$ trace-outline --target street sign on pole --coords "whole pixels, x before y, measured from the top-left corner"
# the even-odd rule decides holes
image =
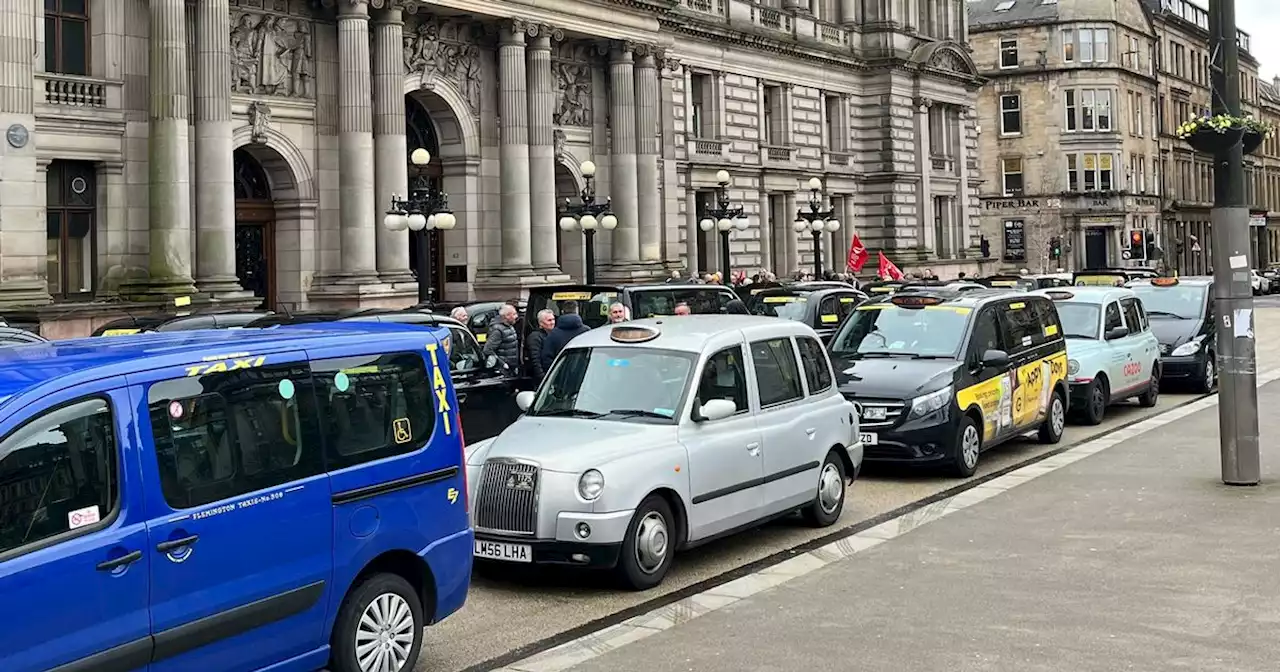
[[[1220,401],[1218,405],[1222,481],[1229,485],[1257,485],[1260,480],[1259,431],[1252,287],[1251,281],[1249,214],[1244,192],[1243,148],[1240,141],[1214,155],[1214,205],[1211,215],[1213,251],[1211,255],[1216,299],[1217,357]],[[1209,0],[1212,114],[1242,117],[1235,0]]]

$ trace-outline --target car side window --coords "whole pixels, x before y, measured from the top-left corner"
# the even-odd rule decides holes
[[[837,306],[837,315],[841,323],[851,314],[859,301],[856,295],[839,295],[836,300]]]
[[[326,442],[326,455],[330,469],[338,469],[419,450],[425,445],[433,430],[436,416],[432,389],[423,357],[415,352],[358,356],[312,361],[321,428]]]
[[[827,296],[820,301],[818,312],[818,322],[817,326],[836,326],[840,321],[839,305],[835,296]]]
[[[1018,354],[1043,344],[1046,340],[1041,323],[1036,311],[1031,305],[1032,301],[1022,300],[1010,302],[1002,306],[1009,330],[1010,341],[1009,346],[1011,354]]]
[[[1063,339],[1063,333],[1058,313],[1052,301],[1037,299],[1030,302],[1036,312],[1045,342]]]
[[[1104,334],[1115,328],[1123,326],[1120,308],[1118,303],[1113,301],[1106,306],[1105,317]]]
[[[699,384],[697,397],[698,403],[703,404],[716,399],[732,401],[739,412],[748,411],[747,381],[746,372],[741,346],[733,346],[721,350],[708,359],[703,369]]]
[[[784,403],[802,398],[804,395],[791,338],[785,337],[774,339],[752,342],[750,346],[756,374],[761,407]]]
[[[1126,325],[1132,334],[1138,334],[1145,330],[1144,320],[1142,318],[1137,299],[1133,298],[1126,298],[1121,301],[1122,308]]]
[[[481,349],[474,335],[468,330],[454,326],[449,326],[450,340],[449,356],[451,371],[470,371],[481,367],[484,360]]]
[[[63,535],[86,533],[103,526],[115,512],[118,501],[118,448],[110,405],[105,399],[93,398],[50,410],[20,426],[0,443],[0,557],[16,549]]]
[[[814,395],[825,391],[831,388],[833,379],[828,358],[824,348],[817,340],[807,337],[797,337],[796,341],[804,368],[804,372],[810,395]]]
[[[996,311],[992,308],[985,308],[980,311],[975,320],[969,351],[968,363],[976,363],[981,361],[982,357],[987,350],[1006,351],[1007,346],[1004,342]]]
[[[149,414],[164,501],[175,509],[187,509],[323,473],[324,465],[308,365],[303,362],[207,374],[157,382],[148,391]]]

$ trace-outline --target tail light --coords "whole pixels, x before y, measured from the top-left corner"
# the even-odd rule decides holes
[[[467,458],[465,450],[466,446],[464,430],[460,420],[460,413],[455,413],[455,424],[458,430],[459,442],[459,446],[461,454],[461,468],[464,504],[464,512],[469,515],[469,486],[467,474]]]

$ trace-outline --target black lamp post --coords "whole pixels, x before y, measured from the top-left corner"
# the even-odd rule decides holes
[[[392,194],[390,207],[384,219],[384,226],[391,231],[411,230],[421,232],[418,238],[418,260],[417,277],[419,302],[429,306],[432,302],[431,291],[431,263],[428,237],[433,230],[450,230],[456,226],[456,218],[448,208],[447,195],[441,191],[432,187],[429,180],[423,173],[431,158],[429,151],[419,147],[411,153],[410,160],[417,174],[413,178],[411,194],[407,200],[399,198],[397,194]]]
[[[716,192],[716,203],[706,210],[704,218],[700,221],[699,226],[703,231],[717,230],[720,235],[720,249],[722,276],[722,282],[727,285],[731,283],[731,266],[730,233],[735,229],[742,231],[748,228],[748,223],[744,216],[742,206],[732,206],[728,193],[731,177],[727,170],[719,170],[716,175],[718,186]]]
[[[567,231],[581,230],[585,238],[585,282],[590,285],[595,283],[595,261],[594,236],[598,227],[610,231],[616,228],[618,223],[617,217],[610,212],[610,200],[598,204],[595,199],[594,178],[597,166],[591,161],[585,161],[579,166],[584,179],[584,186],[580,194],[581,203],[573,206],[567,198],[560,212],[559,225],[562,230]]]
[[[797,218],[792,227],[797,233],[810,232],[813,240],[814,262],[814,273],[815,279],[821,279],[822,271],[822,252],[821,239],[824,232],[833,233],[839,230],[841,224],[835,218],[834,208],[828,207],[824,208],[822,194],[823,185],[819,178],[815,177],[807,181],[811,193],[806,209],[802,209],[797,212]]]

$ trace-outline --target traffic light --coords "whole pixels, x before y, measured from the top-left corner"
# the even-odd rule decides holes
[[[1129,244],[1130,258],[1134,260],[1145,260],[1147,257],[1146,231],[1139,229],[1129,230]]]
[[[1058,236],[1051,237],[1049,244],[1049,257],[1056,260],[1061,258],[1062,254],[1062,238]]]

